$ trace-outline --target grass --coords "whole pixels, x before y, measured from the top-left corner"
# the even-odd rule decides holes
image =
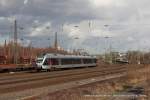
[[[140,65],[141,66],[133,65],[129,65],[127,71],[127,76],[126,76],[122,78],[115,79],[113,80],[100,82],[87,85],[78,87],[79,88],[74,88],[61,91],[60,91],[53,93],[45,94],[45,96],[39,97],[33,100],[129,100],[129,97],[116,97],[110,96],[115,94],[116,95],[127,90],[128,89],[137,86],[142,86],[146,89],[150,88],[150,66]],[[141,97],[140,96],[139,100],[148,100],[148,99]],[[87,95],[91,95],[92,96],[85,96]],[[92,95],[96,95],[95,97],[93,96]],[[148,90],[147,93],[148,95]],[[149,93],[150,95],[150,92]]]

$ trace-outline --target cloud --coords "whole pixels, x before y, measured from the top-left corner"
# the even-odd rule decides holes
[[[24,38],[27,40],[32,40],[37,41],[41,39],[40,43],[34,42],[34,45],[38,46],[48,46],[53,44],[54,34],[57,31],[59,36],[60,45],[67,49],[72,47],[77,48],[87,48],[88,51],[93,52],[102,52],[109,45],[106,45],[104,37],[107,36],[113,37],[113,39],[109,40],[110,44],[113,41],[114,48],[118,50],[123,51],[129,49],[137,49],[137,44],[141,44],[141,48],[149,48],[147,45],[149,42],[149,37],[150,37],[149,33],[150,11],[149,0],[91,0],[0,0],[0,33],[4,35],[5,33],[8,38],[8,33],[13,33],[13,21],[10,21],[10,18],[15,17],[18,23],[18,27],[23,27],[25,30],[18,30],[19,38]],[[147,41],[145,46],[143,40]],[[92,24],[89,27],[89,21]],[[80,39],[74,39],[78,37]],[[48,37],[51,40],[47,40]],[[13,37],[13,34],[10,35]],[[3,39],[6,37],[2,37]],[[78,26],[80,27],[73,27]]]
[[[35,25],[35,27],[31,27],[30,30],[30,34],[28,34],[29,36],[34,37],[38,36],[39,37],[46,36],[50,36],[51,28],[51,23],[49,22],[47,22],[41,25],[36,27]],[[36,22],[37,22],[37,21],[36,20]]]
[[[127,41],[132,42],[134,41],[134,38],[133,37],[129,37],[128,36]]]
[[[28,2],[28,0],[24,0],[24,1],[25,6]]]
[[[104,0],[106,1],[102,0],[90,0],[91,3],[93,3],[93,5],[98,7],[101,6],[108,6],[112,4],[112,0]]]

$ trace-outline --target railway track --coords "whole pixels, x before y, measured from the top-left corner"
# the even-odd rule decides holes
[[[85,79],[95,77],[101,76],[105,76],[113,74],[122,73],[126,71],[126,67],[122,66],[117,66],[119,67],[109,68],[102,68],[104,69],[98,68],[90,68],[75,70],[59,71],[55,72],[37,73],[30,73],[24,74],[26,73],[20,74],[15,74],[11,76],[9,74],[8,76],[0,77],[0,94],[4,94],[7,93],[23,91],[24,90],[37,88],[44,87],[51,85],[59,84],[73,81]]]
[[[98,72],[100,70],[106,70],[110,68],[103,66],[102,68],[96,67],[92,68],[94,67],[90,68],[92,67],[88,68],[84,68],[76,69],[63,70],[48,72],[31,72],[33,71],[29,72],[31,71],[24,72],[20,72],[6,73],[1,73],[0,76],[0,81],[8,80],[12,80],[20,78],[25,78],[26,77],[27,78],[32,77],[36,77],[48,75],[54,75],[55,73],[55,75],[67,73],[67,74],[72,73],[81,73],[78,71],[95,71],[97,68]],[[119,66],[110,66],[113,68],[120,68],[120,66],[121,66],[122,69],[124,67],[125,69],[125,66],[123,66],[119,65]]]
[[[31,76],[29,75],[33,76],[33,72],[35,75],[40,74],[38,73],[43,74],[48,73],[45,71],[37,72],[37,74],[36,74],[36,70],[29,70],[27,71],[20,71],[18,72],[12,71],[4,73],[0,73],[0,79],[3,78],[4,79],[10,76],[12,78],[13,77],[17,77],[25,75],[25,76],[27,75]],[[78,69],[81,70],[93,70],[91,69],[95,70],[95,68],[98,68],[99,70],[99,67],[91,68],[92,67],[83,68],[85,67],[81,68],[83,67],[80,68],[70,69],[66,70],[66,69],[53,71],[49,72],[51,73],[55,73],[64,72],[64,71],[68,73],[69,72],[71,71],[71,73],[73,69],[74,73],[77,69],[78,72]],[[108,65],[104,65],[100,66],[102,70],[104,69],[108,69]],[[116,65],[118,66],[114,65],[112,65],[110,66],[114,68],[115,66],[115,68],[117,67],[124,66],[122,65]]]
[[[31,67],[31,64],[30,66],[28,65],[29,66],[21,65],[16,66],[18,65],[0,65],[0,73],[5,73],[14,71],[13,72],[27,71],[36,69],[34,68],[36,67]]]
[[[70,75],[83,74],[89,73],[93,73],[103,71],[100,73],[105,73],[106,71],[110,71],[106,69],[102,69],[104,70],[98,70],[94,71],[96,70],[91,71],[87,71],[89,70],[82,72],[84,73],[79,72],[71,73],[73,72],[68,73],[64,73],[60,74],[62,73],[48,74],[49,73],[44,74],[40,75],[42,74],[36,75],[31,75],[33,76],[29,75],[31,76],[28,75],[24,77],[25,76],[21,77],[18,77],[18,79],[16,79],[17,77],[2,78],[0,78],[0,85],[4,85],[9,84],[18,83],[32,81],[40,80],[41,78],[41,80],[44,79],[55,78],[60,77],[64,76],[62,77],[66,76],[66,77]],[[124,68],[117,68],[118,71],[120,69],[121,70]],[[116,70],[116,68],[112,69],[111,70],[111,71]]]

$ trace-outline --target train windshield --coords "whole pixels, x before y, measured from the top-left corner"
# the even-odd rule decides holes
[[[38,63],[42,63],[43,59],[41,58],[42,59],[37,59],[36,62]]]

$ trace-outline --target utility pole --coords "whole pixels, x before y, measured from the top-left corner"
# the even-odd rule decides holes
[[[19,63],[17,62],[18,54],[18,43],[17,38],[18,40],[17,31],[17,20],[15,18],[14,23],[14,49],[13,54],[14,60],[14,64],[15,64]]]

